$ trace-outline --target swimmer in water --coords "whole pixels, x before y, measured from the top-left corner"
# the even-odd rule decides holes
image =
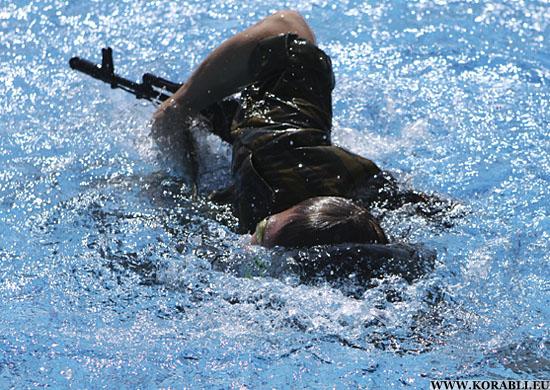
[[[400,190],[394,179],[371,161],[331,143],[332,102],[331,95],[335,81],[329,56],[316,46],[315,35],[302,17],[295,11],[280,11],[228,39],[210,53],[181,88],[157,110],[153,118],[153,135],[160,139],[178,139],[187,130],[190,118],[206,111],[213,113],[209,117],[213,132],[232,145],[232,186],[211,196],[213,200],[231,202],[242,233],[252,233],[252,243],[264,246],[305,247],[316,245],[348,243],[387,244],[389,240],[377,220],[369,211],[373,204],[396,208],[406,203],[428,203],[430,197],[413,191]],[[239,100],[223,100],[239,91]]]

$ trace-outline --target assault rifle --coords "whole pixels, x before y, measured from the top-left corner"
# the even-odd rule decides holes
[[[124,78],[114,73],[114,67],[112,55],[112,48],[102,48],[102,60],[101,65],[96,64],[88,60],[77,57],[70,58],[69,64],[71,68],[84,73],[94,78],[110,84],[113,89],[119,88],[134,95],[139,99],[145,99],[157,104],[166,100],[181,87],[181,85],[156,76],[146,72],[142,77],[142,82],[138,83]],[[196,197],[197,191],[197,183],[198,165],[196,153],[196,148],[194,140],[188,132],[183,132],[182,134],[187,143],[187,155],[189,159],[190,169],[190,174],[192,182],[192,195]]]
[[[157,104],[166,100],[181,87],[182,84],[175,83],[149,73],[145,73],[142,77],[142,82],[138,83],[122,77],[114,73],[114,67],[112,53],[112,48],[102,48],[102,60],[101,65],[96,64],[88,60],[77,57],[70,58],[69,64],[71,68],[84,73],[88,75],[111,85],[111,89],[119,88],[133,94],[139,99],[145,99]],[[167,90],[170,94],[165,93]]]
[[[102,61],[100,65],[79,57],[70,58],[69,64],[71,68],[86,74],[111,85],[113,89],[119,88],[134,95],[139,99],[145,99],[157,104],[166,100],[183,85],[175,83],[146,72],[142,77],[142,82],[138,83],[122,77],[114,73],[114,67],[112,53],[112,48],[102,48]],[[216,131],[216,129],[229,129],[233,117],[238,107],[237,101],[229,98],[217,102],[202,110],[201,114],[210,121],[215,133],[229,142],[227,131]],[[189,132],[183,132],[182,135],[185,139],[191,172],[190,173],[193,184],[193,194],[195,195],[197,191],[196,187],[198,170],[198,158],[196,154],[196,146],[194,140]]]

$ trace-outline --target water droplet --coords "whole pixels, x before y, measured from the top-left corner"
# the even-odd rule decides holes
[[[63,370],[59,373],[68,380],[71,380],[73,376],[73,373],[71,368],[66,369],[68,370]]]

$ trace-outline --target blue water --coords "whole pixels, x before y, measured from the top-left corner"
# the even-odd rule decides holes
[[[296,388],[310,387],[427,388],[430,378],[548,378],[550,371],[548,347],[550,222],[549,217],[550,173],[550,7],[547,1],[353,1],[273,2],[218,0],[196,2],[1,0],[0,11],[0,387],[131,388],[135,387]],[[359,297],[333,284],[302,285],[288,272],[251,273],[241,270],[258,259],[276,265],[286,254],[254,248],[226,226],[234,221],[227,209],[216,209],[203,199],[190,199],[182,170],[164,157],[149,136],[148,120],[155,107],[68,69],[68,59],[75,55],[98,60],[101,46],[113,46],[118,73],[136,78],[148,71],[181,82],[216,43],[277,9],[290,7],[300,10],[316,32],[320,46],[332,56],[336,75],[334,141],[377,162],[409,186],[454,200],[457,205],[444,224],[416,217],[403,209],[387,214],[382,223],[394,240],[423,244],[437,251],[436,269],[411,284],[395,276],[374,280]],[[194,131],[201,146],[202,193],[226,180],[230,149],[198,126]],[[240,271],[222,272],[211,267],[213,258],[238,262]]]

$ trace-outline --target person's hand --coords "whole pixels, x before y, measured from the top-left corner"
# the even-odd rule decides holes
[[[189,117],[182,108],[178,107],[174,100],[170,99],[163,103],[155,113],[154,113],[152,121],[152,135],[157,139],[162,137],[169,138],[173,137],[179,129],[181,130],[189,121]]]

